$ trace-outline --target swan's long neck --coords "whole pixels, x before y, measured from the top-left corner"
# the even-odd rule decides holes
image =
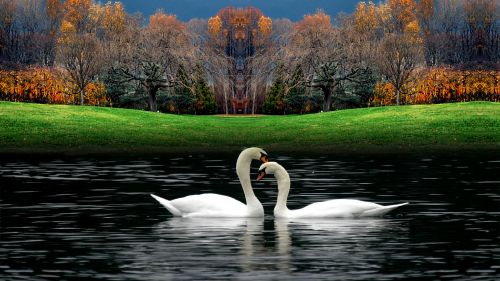
[[[250,177],[250,167],[252,159],[251,157],[245,154],[240,154],[237,161],[236,166],[236,171],[244,192],[246,202],[247,206],[250,211],[255,210],[259,211],[260,210],[264,211],[261,203],[255,195],[252,188]]]
[[[274,215],[277,217],[286,217],[289,210],[287,207],[287,198],[289,193],[290,187],[290,180],[289,176],[287,172],[284,168],[280,167],[276,169],[274,175],[277,180],[278,188],[278,195],[277,202],[274,209]]]

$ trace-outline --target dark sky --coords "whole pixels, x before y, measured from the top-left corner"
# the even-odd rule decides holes
[[[141,12],[143,15],[148,16],[155,12],[157,9],[162,8],[165,13],[176,14],[178,18],[184,21],[194,18],[208,18],[216,14],[222,8],[227,6],[242,7],[252,6],[258,8],[267,16],[274,18],[288,18],[294,21],[300,20],[304,14],[309,14],[314,13],[320,8],[333,17],[340,12],[350,13],[354,11],[356,4],[361,0],[121,0],[128,13]]]

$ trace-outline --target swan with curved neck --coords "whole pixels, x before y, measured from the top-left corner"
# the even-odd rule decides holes
[[[174,216],[189,217],[264,217],[264,211],[263,206],[255,195],[252,188],[250,178],[250,165],[253,160],[259,160],[263,163],[268,162],[268,157],[266,152],[260,148],[252,147],[242,151],[239,156],[236,163],[236,172],[240,181],[245,196],[246,204],[228,196],[210,193],[196,195],[192,195],[172,200],[168,200],[152,194],[150,195],[171,212]]]
[[[259,169],[259,174],[256,180],[261,180],[267,174],[273,174],[277,180],[278,188],[278,198],[274,210],[274,216],[278,218],[348,218],[373,217],[382,216],[388,212],[398,207],[408,204],[407,203],[385,206],[369,202],[351,199],[337,199],[314,203],[300,209],[294,210],[287,209],[287,199],[290,188],[290,178],[287,172],[282,166],[275,162],[268,162],[261,165]]]

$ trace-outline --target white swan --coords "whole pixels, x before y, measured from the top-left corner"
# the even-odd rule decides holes
[[[150,195],[171,212],[174,216],[189,217],[264,217],[264,210],[262,205],[255,195],[252,188],[250,178],[250,165],[252,160],[259,160],[264,163],[268,161],[268,157],[266,152],[260,148],[252,147],[244,150],[240,153],[236,165],[236,171],[244,192],[246,201],[246,205],[236,199],[223,195],[208,193],[196,195],[192,195],[172,200],[168,200],[152,194]]]
[[[268,162],[261,165],[259,169],[259,174],[256,180],[261,180],[267,174],[273,174],[277,180],[278,184],[278,197],[276,205],[274,209],[274,216],[277,218],[331,218],[335,217],[348,218],[371,217],[381,216],[398,207],[408,204],[409,203],[395,204],[397,205],[384,206],[374,203],[350,199],[337,199],[314,203],[300,209],[290,211],[287,207],[287,199],[290,188],[290,179],[288,173],[282,166],[275,162]]]

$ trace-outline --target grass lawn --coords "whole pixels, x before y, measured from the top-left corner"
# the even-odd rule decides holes
[[[488,151],[500,152],[500,103],[480,102],[409,106],[398,106],[344,110],[319,114],[228,118],[212,116],[173,115],[134,110],[81,106],[50,105],[4,102],[0,102],[0,153],[65,153],[69,154],[104,153],[166,153],[201,152],[212,153],[235,152],[249,146],[259,146],[274,152],[351,153],[398,153],[438,151]]]

